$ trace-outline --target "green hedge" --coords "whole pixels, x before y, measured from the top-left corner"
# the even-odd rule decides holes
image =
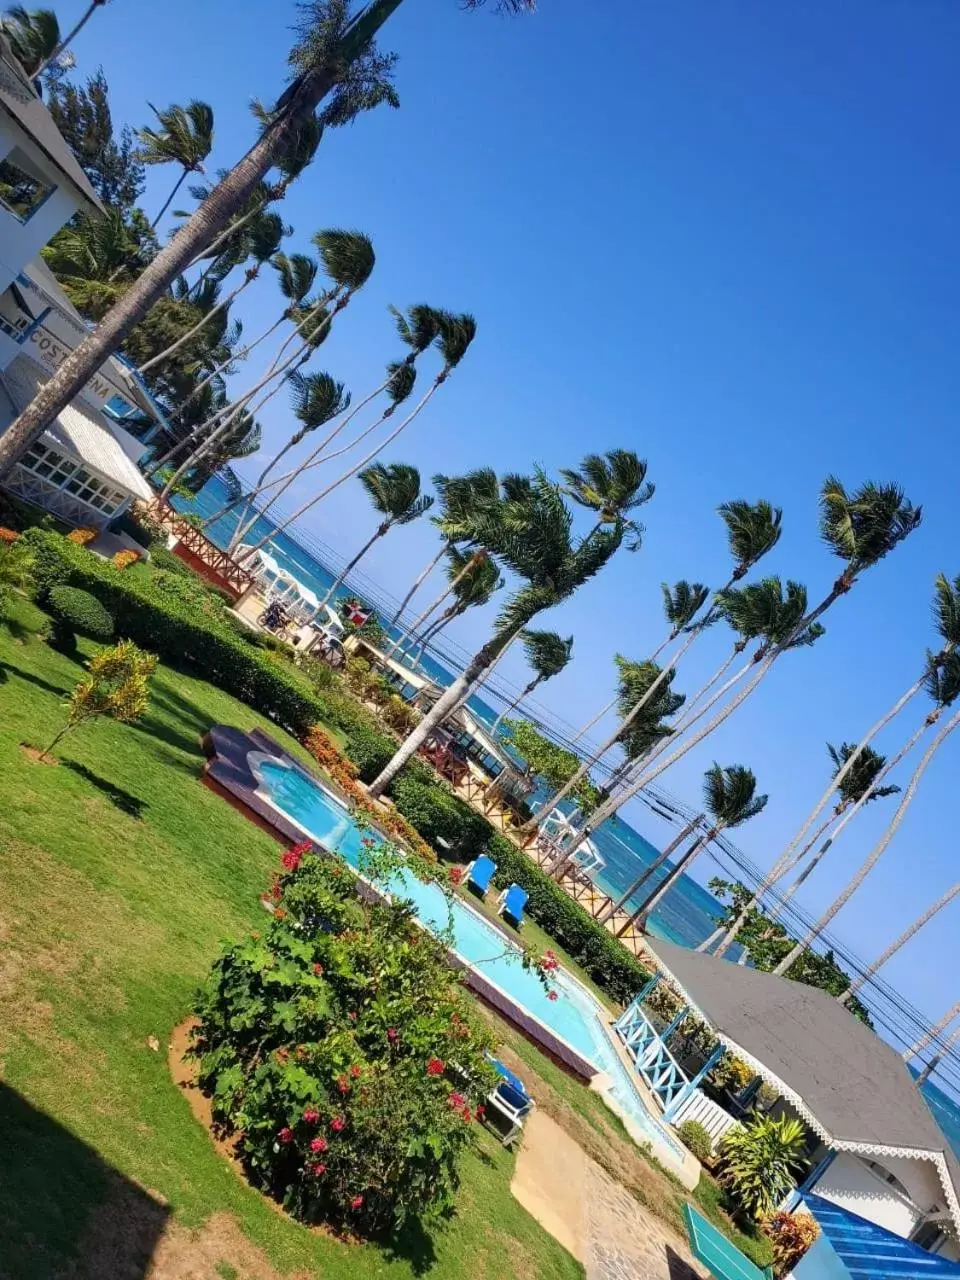
[[[438,841],[446,841],[452,856],[461,861],[471,860],[484,851],[494,833],[490,822],[436,779],[424,779],[419,769],[409,773],[405,770],[394,782],[391,793],[396,809],[417,828],[420,835],[437,851],[443,853],[447,851]]]
[[[490,840],[486,851],[497,865],[494,884],[501,889],[514,882],[524,887],[529,895],[526,912],[535,922],[555,939],[587,972],[596,984],[614,999],[626,1005],[650,976],[649,970],[606,930],[595,921],[523,852],[504,836],[496,834]]]
[[[49,593],[49,608],[58,626],[101,642],[109,641],[114,635],[114,619],[97,598],[87,591],[68,586],[57,586]]]

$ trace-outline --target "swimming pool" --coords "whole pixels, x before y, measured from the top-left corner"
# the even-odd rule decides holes
[[[586,988],[561,969],[553,978],[557,999],[551,1000],[536,974],[523,969],[517,958],[517,948],[492,924],[465,903],[456,899],[451,906],[439,885],[421,882],[412,872],[400,871],[383,887],[411,901],[419,922],[436,933],[452,927],[453,949],[464,962],[506,993],[510,999],[557,1035],[613,1082],[608,1092],[617,1109],[629,1117],[651,1142],[665,1145],[682,1159],[683,1149],[648,1111],[606,1031],[607,1011]],[[250,764],[260,784],[257,792],[294,822],[317,843],[340,856],[356,870],[361,865],[362,837],[347,809],[310,776],[278,759],[262,758]]]

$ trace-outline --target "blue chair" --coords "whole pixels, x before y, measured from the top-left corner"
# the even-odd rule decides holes
[[[488,1054],[487,1057],[502,1078],[497,1086],[488,1096],[487,1101],[489,1106],[505,1117],[508,1122],[508,1127],[502,1139],[502,1146],[509,1146],[521,1133],[524,1119],[535,1105],[522,1080],[501,1062]]]
[[[481,855],[466,867],[466,882],[468,887],[482,898],[488,890],[497,868],[493,860],[486,855]]]
[[[528,892],[513,882],[500,896],[498,903],[498,914],[519,929],[523,922],[523,912],[528,900]]]

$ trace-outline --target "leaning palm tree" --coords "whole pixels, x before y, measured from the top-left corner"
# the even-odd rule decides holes
[[[621,521],[632,536],[631,550],[639,549],[643,531],[643,525],[627,518],[628,514],[648,502],[654,496],[655,486],[646,481],[647,463],[633,451],[618,449],[609,451],[605,455],[589,454],[577,469],[563,469],[560,473],[565,482],[564,491],[576,502],[594,512],[596,516],[595,530]]]
[[[724,831],[741,825],[761,812],[767,804],[767,795],[756,795],[756,777],[750,769],[740,765],[721,767],[715,763],[704,775],[704,805],[712,820],[708,829],[694,841],[691,846],[672,868],[661,884],[655,887],[637,907],[627,921],[617,929],[617,936],[621,936],[636,925],[645,932],[650,916],[677,881],[688,869],[698,854]]]
[[[942,1060],[953,1048],[960,1038],[960,1027],[956,1027],[945,1039],[942,1046],[931,1058],[918,1075],[915,1081],[916,1088],[920,1089],[934,1073],[939,1066]]]
[[[424,652],[440,632],[469,609],[486,605],[494,594],[503,588],[504,580],[495,561],[483,550],[479,555],[463,553],[453,546],[448,549],[446,572],[450,584],[449,593],[453,600],[419,636],[400,660],[416,669]]]
[[[442,311],[439,315],[439,333],[436,343],[443,357],[443,365],[425,394],[406,417],[368,453],[334,481],[304,503],[278,526],[275,531],[251,549],[250,555],[267,541],[275,537],[298,519],[308,510],[322,501],[338,487],[367,465],[415,419],[462,360],[476,333],[476,320],[467,313],[456,315]]]
[[[650,878],[655,874],[702,824],[706,815],[700,812],[682,827],[680,831],[628,887],[617,899],[611,901],[597,915],[598,922],[603,923],[615,916]]]
[[[901,1054],[903,1061],[907,1063],[927,1049],[943,1032],[960,1012],[960,1002],[952,1005],[935,1025],[931,1026],[921,1037]]]
[[[59,40],[47,59],[39,66],[35,74],[40,75],[70,47],[83,28],[98,9],[105,6],[108,0],[90,0],[90,2],[78,21],[65,37]]]
[[[926,687],[929,671],[928,661],[919,676],[870,729],[847,759],[801,827],[778,858],[742,911],[730,925],[715,932],[701,947],[706,948],[722,936],[721,955],[746,922],[749,914],[759,903],[775,882],[784,874],[796,851],[829,801],[834,789],[842,783],[847,773],[856,767],[860,755],[868,749],[869,743]],[[951,581],[940,573],[935,580],[933,607],[934,623],[942,641],[935,662],[953,653],[960,641],[960,576]]]
[[[553,631],[525,630],[520,636],[528,662],[534,673],[534,679],[528,682],[513,701],[504,708],[496,719],[491,729],[491,734],[495,734],[504,718],[512,713],[524,698],[528,697],[544,682],[561,673],[572,657],[573,636],[564,639]]]
[[[566,600],[608,562],[623,541],[623,529],[618,523],[610,530],[598,529],[576,544],[572,538],[572,514],[557,486],[539,469],[533,477],[507,476],[501,482],[502,493],[497,503],[484,503],[475,518],[470,542],[484,547],[523,581],[501,610],[492,636],[470,660],[462,674],[455,679],[373,782],[369,793],[378,797],[427,738],[470,695],[505,648],[541,612]]]
[[[862,987],[873,979],[878,971],[909,941],[960,894],[960,881],[953,884],[942,894],[916,919],[862,972],[838,998],[845,1005]]]
[[[352,18],[349,0],[311,0],[300,6],[297,42],[289,57],[296,73],[257,142],[215,188],[97,327],[61,365],[0,438],[0,481],[80,392],[171,283],[229,224],[257,185],[286,152],[306,119],[314,116],[323,101],[322,119],[330,126],[341,126],[380,104],[397,100],[389,80],[393,62],[379,53],[374,41],[383,25],[399,7],[403,0],[372,0]],[[497,8],[515,12],[534,9],[534,0],[497,0]],[[477,8],[483,0],[468,0],[466,8]]]
[[[914,797],[924,773],[937,752],[946,740],[960,725],[960,709],[936,733],[914,770],[893,817],[873,849],[841,892],[804,936],[775,968],[774,973],[783,974],[804,951],[819,937],[862,884],[893,839]],[[931,655],[926,688],[935,705],[925,718],[922,727],[925,732],[938,724],[943,714],[960,696],[960,655],[953,653],[938,663],[937,655]]]
[[[60,43],[59,24],[55,13],[48,9],[27,10],[25,6],[17,4],[10,7],[0,18],[0,36],[5,37],[10,50],[30,79],[36,79],[50,62],[58,50]]]
[[[433,496],[421,494],[420,471],[412,465],[399,463],[376,463],[359,473],[358,479],[365,489],[375,509],[383,516],[374,533],[351,560],[332,584],[318,607],[317,613],[332,599],[338,589],[360,561],[377,541],[387,535],[394,527],[410,523],[424,514],[433,504]]]
[[[204,162],[212,151],[214,131],[214,111],[208,104],[198,100],[191,100],[186,107],[174,104],[162,111],[150,104],[161,128],[145,127],[136,131],[141,144],[139,159],[146,165],[178,164],[181,168],[181,172],[170,194],[151,225],[157,227],[189,173],[204,173]]]

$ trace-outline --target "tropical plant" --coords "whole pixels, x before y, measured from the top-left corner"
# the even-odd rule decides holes
[[[710,1160],[713,1154],[713,1144],[710,1135],[706,1129],[700,1122],[692,1120],[686,1120],[677,1128],[677,1136],[687,1149],[701,1162],[706,1162]]]
[[[800,1120],[786,1115],[777,1118],[762,1114],[745,1125],[734,1126],[722,1137],[718,1145],[720,1164],[719,1179],[730,1191],[747,1217],[758,1222],[774,1211],[795,1183],[796,1175],[802,1168],[806,1145],[806,1132]]]
[[[85,318],[96,319],[105,314],[130,286],[137,273],[144,269],[156,249],[156,241],[139,209],[129,217],[121,207],[108,207],[102,215],[80,214],[56,233],[42,251],[42,256],[73,303]]]
[[[81,86],[62,80],[49,85],[47,105],[58,130],[73,152],[100,199],[108,210],[132,211],[144,189],[145,173],[143,164],[137,159],[135,138],[129,126],[124,125],[118,135],[114,130],[108,95],[108,84],[101,68]]]
[[[449,582],[446,594],[452,597],[451,603],[421,632],[413,637],[409,650],[401,658],[405,662],[409,659],[415,667],[426,648],[447,625],[470,609],[487,604],[494,594],[505,586],[496,562],[484,551],[470,554],[460,552],[455,546],[447,551],[446,572]],[[393,654],[395,645],[386,651]]]
[[[795,1212],[779,1211],[767,1217],[763,1223],[763,1231],[770,1238],[773,1254],[774,1280],[780,1280],[791,1273],[799,1262],[819,1236],[819,1226],[810,1212]]]
[[[108,716],[122,723],[128,723],[142,718],[148,708],[149,694],[148,681],[157,666],[157,657],[140,649],[131,641],[124,640],[111,648],[102,649],[87,662],[88,675],[78,682],[68,700],[68,719],[42,755],[49,759],[53,751],[67,733],[94,718]]]
[[[572,657],[573,635],[564,640],[556,632],[529,630],[519,633],[528,662],[534,673],[534,679],[527,683],[514,700],[505,707],[493,724],[491,732],[495,733],[504,719],[513,712],[523,699],[529,696],[544,682],[561,673]]]
[[[835,789],[841,785],[847,773],[856,767],[859,757],[879,733],[898,716],[905,706],[925,687],[929,666],[927,661],[920,675],[869,730],[846,759],[802,825],[761,882],[745,910],[753,909],[792,863],[796,851],[829,801]],[[960,640],[960,576],[951,581],[940,573],[935,580],[933,610],[935,626],[943,642],[938,652],[938,660],[953,652]],[[734,919],[724,935],[719,930],[707,940],[700,949],[705,949],[722,937],[721,945],[717,953],[721,955],[743,925],[745,919]]]
[[[500,501],[484,505],[477,514],[470,541],[484,547],[523,581],[497,616],[494,634],[469,661],[463,673],[451,683],[371,786],[371,794],[378,797],[427,738],[469,695],[508,644],[544,610],[564,601],[603,567],[620,546],[624,532],[619,524],[609,531],[597,530],[576,544],[572,537],[572,514],[558,488],[540,469],[531,477],[511,475],[502,479]]]
[[[50,64],[60,58],[63,54],[72,44],[83,28],[98,9],[104,7],[108,0],[91,0],[78,21],[65,37],[59,39],[49,56],[38,68],[36,74],[42,74]]]
[[[54,11],[47,9],[27,10],[24,5],[14,4],[0,18],[0,34],[5,38],[10,49],[28,77],[35,80],[50,61],[60,44],[60,33],[58,20]]]
[[[507,724],[514,747],[526,763],[531,773],[553,787],[559,786],[571,776],[578,764],[577,757],[549,739],[526,720],[509,720]],[[597,790],[589,779],[583,779],[571,797],[583,808],[592,807],[596,802]]]
[[[0,529],[0,622],[6,617],[14,593],[27,590],[33,583],[32,571],[34,560],[34,554],[28,543],[24,542],[12,530]]]
[[[590,454],[583,461],[578,469],[562,469],[560,473],[565,482],[564,491],[576,502],[594,512],[596,517],[595,531],[606,525],[616,526],[619,522],[632,534],[631,550],[639,549],[644,527],[636,521],[627,519],[628,514],[648,502],[654,496],[655,486],[646,480],[647,464],[633,451],[617,449],[609,451],[606,455]]]
[[[870,853],[844,888],[801,940],[775,969],[774,973],[783,973],[820,935],[860,886],[893,839],[912,801],[924,773],[938,750],[960,724],[960,709],[936,733],[920,760],[904,791],[894,816]],[[924,733],[938,724],[945,710],[960,697],[960,655],[952,653],[940,661],[936,655],[929,655],[930,667],[927,680],[927,691],[934,704],[920,727]]]
[[[79,344],[0,438],[0,481],[23,454],[83,388],[175,278],[217,238],[268,172],[284,157],[308,118],[313,118],[321,101],[325,103],[321,119],[330,126],[341,126],[354,120],[363,111],[390,100],[393,59],[380,55],[374,42],[379,31],[403,0],[375,0],[352,18],[349,0],[312,0],[300,8],[299,39],[289,58],[297,74],[257,142],[215,188],[92,334]],[[534,8],[533,0],[499,0],[497,8],[517,12]],[[469,0],[467,8],[476,8],[483,0]]]
[[[334,581],[321,602],[320,609],[328,603],[359,562],[376,542],[397,526],[408,524],[421,517],[433,505],[433,496],[421,494],[419,469],[408,464],[396,463],[386,464],[376,463],[359,473],[358,477],[375,509],[384,517],[372,535]]]
[[[139,159],[146,165],[178,164],[181,168],[181,172],[172,190],[151,224],[156,227],[166,212],[189,173],[203,173],[205,161],[212,150],[214,135],[214,117],[212,108],[206,103],[192,99],[185,107],[175,104],[161,111],[149,103],[159,125],[158,129],[146,126],[137,131],[140,146]]]

